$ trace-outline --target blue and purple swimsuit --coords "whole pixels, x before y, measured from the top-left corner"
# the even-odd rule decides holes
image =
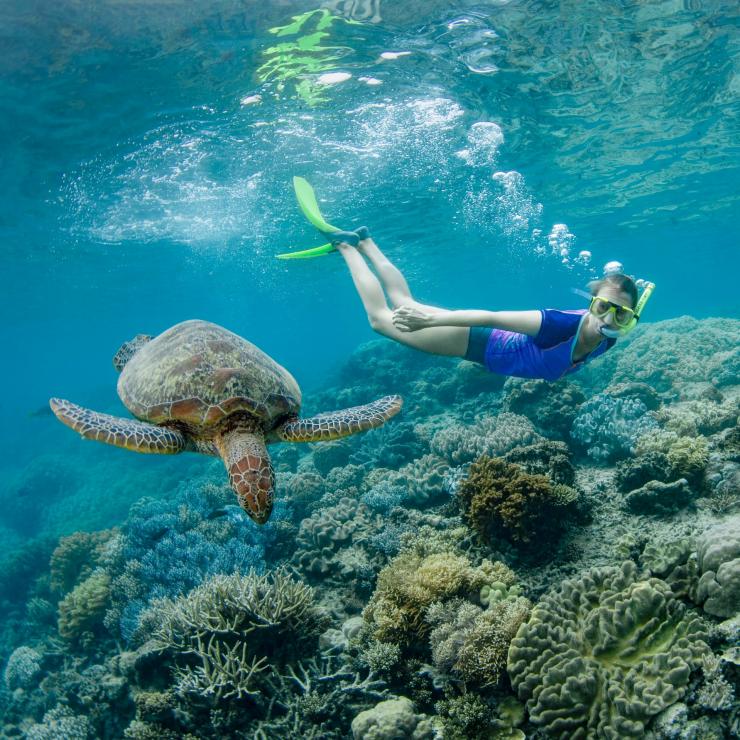
[[[537,378],[554,381],[580,369],[591,360],[601,355],[613,346],[616,340],[604,339],[592,352],[574,363],[573,355],[587,310],[569,310],[541,309],[542,321],[538,334],[533,337],[521,333],[483,327],[471,327],[466,359],[480,363],[493,373],[524,378]]]

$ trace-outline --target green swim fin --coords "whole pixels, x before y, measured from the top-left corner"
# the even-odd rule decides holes
[[[335,247],[330,243],[300,251],[278,254],[276,258],[285,260],[292,259],[307,259],[327,254],[334,251]]]
[[[331,233],[341,230],[326,222],[321,213],[317,202],[314,190],[303,177],[293,176],[293,183],[296,196],[299,206],[307,219],[311,223],[320,231],[324,233]]]
[[[357,235],[352,232],[344,232],[328,223],[321,214],[313,188],[303,177],[293,176],[293,184],[299,207],[309,222],[325,235],[336,235],[352,244],[357,244]],[[275,255],[279,259],[307,259],[327,254],[335,250],[334,243],[329,243],[320,246],[299,251]]]

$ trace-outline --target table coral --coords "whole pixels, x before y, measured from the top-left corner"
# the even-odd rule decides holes
[[[490,541],[496,537],[503,536],[512,541],[527,542],[534,538],[555,534],[562,527],[567,506],[575,501],[577,493],[574,489],[554,483],[546,476],[527,474],[520,466],[509,463],[502,459],[483,456],[471,465],[468,477],[458,486],[458,498],[464,513],[464,518],[484,541]]]
[[[596,568],[575,579],[565,581],[536,605],[528,622],[521,626],[509,649],[508,670],[514,689],[527,706],[531,722],[551,736],[569,740],[597,737],[613,740],[644,737],[647,725],[654,716],[678,700],[686,693],[690,674],[701,666],[702,657],[708,652],[699,620],[689,615],[665,582],[655,578],[641,579],[633,562],[627,562],[620,568]]]

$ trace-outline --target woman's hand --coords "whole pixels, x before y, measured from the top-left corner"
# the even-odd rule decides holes
[[[394,310],[392,320],[395,327],[399,330],[405,332],[413,332],[433,325],[433,319],[435,314],[429,311],[424,311],[412,305],[404,305]]]

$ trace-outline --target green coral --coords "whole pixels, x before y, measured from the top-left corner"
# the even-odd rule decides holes
[[[458,498],[462,506],[466,522],[475,529],[484,541],[490,542],[501,536],[516,542],[528,542],[532,539],[555,534],[563,525],[568,505],[576,501],[577,493],[573,488],[552,482],[547,476],[526,473],[518,465],[507,463],[504,459],[482,456],[471,465],[467,478],[458,487]]]
[[[521,626],[509,649],[508,670],[514,689],[527,706],[531,722],[551,736],[566,740],[593,737],[611,739],[644,737],[646,726],[654,716],[680,699],[686,692],[691,672],[700,667],[708,649],[699,620],[688,615],[667,584],[656,578],[641,578],[633,562],[627,562],[620,568],[596,568],[576,579],[566,581],[557,589],[544,597],[533,611],[529,621]]]
[[[117,530],[112,529],[91,533],[78,531],[70,535],[61,537],[57,546],[52,554],[50,564],[50,586],[53,591],[61,593],[67,593],[84,577],[88,577],[94,569],[101,564],[105,546],[113,536],[117,534]]]
[[[109,574],[101,569],[97,569],[90,576],[75,587],[59,604],[58,632],[64,639],[73,640],[79,638],[83,632],[92,631],[101,624],[110,598],[110,586],[111,580]]]
[[[640,456],[655,452],[665,454],[668,467],[666,480],[674,480],[678,478],[686,478],[690,483],[700,484],[709,459],[709,454],[707,440],[702,436],[694,437],[680,436],[674,432],[666,430],[656,432],[644,435],[638,439],[635,449],[636,455]]]

